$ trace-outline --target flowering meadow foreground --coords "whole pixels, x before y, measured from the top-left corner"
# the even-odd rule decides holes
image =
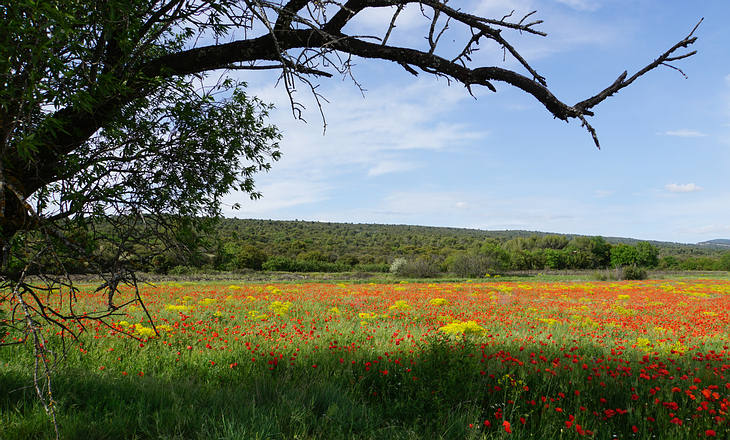
[[[99,325],[89,328],[54,376],[54,393],[63,438],[234,438],[238,439],[273,438],[410,438],[656,439],[730,438],[730,281],[697,281],[588,282],[574,283],[506,282],[423,284],[162,284],[144,289],[143,296],[160,336],[139,307],[114,318],[112,328]],[[30,385],[32,358],[29,348],[21,345],[0,349],[0,439],[51,438],[52,428]],[[90,308],[105,300],[90,293],[79,297]],[[18,335],[0,334],[6,343]],[[51,344],[58,338],[52,331],[47,338]]]

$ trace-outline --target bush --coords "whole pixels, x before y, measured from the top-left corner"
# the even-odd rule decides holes
[[[354,269],[361,272],[389,272],[390,268],[389,264],[383,263],[361,263],[354,266]]]
[[[263,265],[267,260],[268,256],[260,249],[253,245],[247,244],[238,250],[234,258],[235,265],[236,269],[245,268],[256,270],[261,270]]]
[[[419,258],[415,260],[407,260],[403,258],[396,258],[391,265],[390,271],[396,275],[401,277],[416,278],[429,278],[438,276],[440,272],[439,264],[432,258]]]
[[[402,270],[400,269],[407,264],[407,260],[403,257],[399,257],[394,259],[390,266],[389,271],[394,274],[399,274],[397,273]]]
[[[490,268],[490,262],[487,257],[478,254],[470,253],[460,253],[450,256],[447,260],[447,265],[448,271],[460,277],[467,278],[472,278],[476,277],[483,278]]]
[[[647,272],[645,269],[635,266],[627,266],[622,269],[622,279],[627,280],[643,280],[647,278]]]

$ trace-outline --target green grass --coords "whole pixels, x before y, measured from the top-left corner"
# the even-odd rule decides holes
[[[521,324],[510,337],[494,339],[449,337],[427,332],[419,315],[399,319],[398,314],[362,325],[354,312],[354,320],[327,321],[330,303],[316,299],[312,303],[302,302],[292,316],[272,318],[272,323],[319,327],[330,325],[333,332],[281,349],[274,334],[248,334],[247,340],[266,349],[253,354],[242,344],[226,344],[225,349],[204,349],[194,335],[155,339],[144,342],[114,337],[94,338],[94,331],[84,334],[82,347],[74,345],[54,375],[53,384],[62,439],[418,439],[535,439],[578,438],[576,431],[565,426],[569,414],[597,439],[635,438],[687,439],[717,426],[704,419],[692,423],[691,430],[671,424],[669,413],[653,403],[653,398],[681,404],[676,416],[690,421],[697,405],[684,395],[670,390],[677,383],[684,389],[693,382],[678,379],[683,373],[705,385],[716,384],[723,388],[728,379],[718,376],[718,365],[683,357],[661,356],[674,379],[638,380],[637,371],[647,366],[639,349],[628,348],[625,356],[612,355],[610,347],[576,339],[570,323],[549,324],[539,333]],[[0,349],[0,440],[51,439],[54,431],[30,384],[32,356],[27,345]],[[470,286],[454,285],[453,313],[467,312],[486,296],[472,297]],[[247,322],[218,317],[203,309],[190,321],[198,328],[218,329]],[[184,283],[181,293],[198,292],[200,298],[207,296],[206,289],[222,289],[231,281],[202,284]],[[635,340],[634,329],[605,326],[606,339]],[[514,316],[502,321],[482,322],[487,334],[504,334]],[[393,346],[393,328],[406,328],[416,344]],[[592,414],[618,408],[630,411],[603,421]],[[269,349],[284,355],[272,371]],[[721,351],[723,342],[709,341],[705,350]],[[617,373],[627,365],[635,372],[629,378]],[[508,435],[500,423],[509,419],[514,432]],[[496,304],[494,317],[513,306]],[[161,312],[163,300],[158,306],[159,319],[177,314]],[[543,282],[555,280],[551,274],[535,277]],[[370,297],[362,294],[364,304],[374,304]],[[336,339],[338,350],[326,349]],[[454,302],[461,297],[466,301],[462,307]],[[363,348],[345,350],[350,343]],[[646,422],[647,417],[657,418],[656,424]],[[584,304],[570,299],[568,306]],[[632,393],[642,396],[640,400],[630,399]],[[391,285],[396,294],[407,294]],[[567,355],[581,358],[576,364]],[[560,369],[550,363],[559,359]]]

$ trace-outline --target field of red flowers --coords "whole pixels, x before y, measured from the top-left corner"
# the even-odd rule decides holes
[[[69,438],[273,438],[563,438],[638,439],[730,438],[730,281],[668,281],[551,283],[535,282],[481,282],[418,284],[164,284],[144,289],[143,298],[153,320],[149,321],[141,308],[130,307],[111,321],[111,327],[96,325],[89,328],[58,372],[56,392],[61,427]],[[22,345],[0,350],[0,439],[42,437],[48,425],[30,390],[20,390],[29,379],[30,351]],[[79,297],[89,310],[104,301],[90,293]],[[5,343],[18,336],[7,332]],[[57,338],[49,328],[49,342]]]

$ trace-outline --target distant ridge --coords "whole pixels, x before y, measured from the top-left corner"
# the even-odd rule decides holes
[[[270,253],[280,255],[295,252],[290,248],[293,241],[303,241],[305,246],[299,246],[335,253],[349,253],[358,254],[371,252],[375,255],[385,252],[389,255],[407,253],[416,249],[429,249],[433,252],[437,252],[445,245],[461,251],[481,244],[485,239],[490,238],[503,242],[520,237],[524,238],[532,236],[561,235],[571,239],[580,235],[521,230],[488,230],[464,228],[394,224],[345,223],[298,220],[276,220],[225,218],[219,228],[224,236],[232,236],[264,249],[268,249]],[[621,243],[634,245],[640,241],[647,241],[658,248],[661,255],[686,255],[690,256],[711,255],[725,251],[730,247],[730,240],[720,240],[726,244],[711,243],[719,240],[695,244],[645,240],[635,238],[603,236],[605,240],[613,245]]]
[[[703,246],[713,246],[730,247],[730,239],[712,239],[714,240],[705,241],[697,243],[698,245]]]

